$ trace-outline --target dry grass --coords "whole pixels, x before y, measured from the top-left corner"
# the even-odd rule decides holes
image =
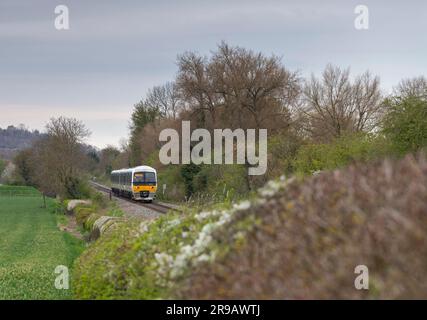
[[[301,183],[295,182],[260,206],[239,213],[234,222],[253,214],[262,221],[249,234],[243,245],[232,244],[233,235],[224,230],[216,235],[217,239],[227,242],[233,247],[226,258],[211,265],[207,264],[196,270],[175,295],[182,298],[209,299],[308,299],[376,298],[387,299],[427,298],[427,237],[427,160],[423,157],[408,156],[399,162],[386,161],[372,165],[355,165],[343,170],[322,173]],[[354,284],[356,265],[367,265],[370,274],[369,290],[356,291]]]

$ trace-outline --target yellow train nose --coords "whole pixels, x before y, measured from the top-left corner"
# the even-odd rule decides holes
[[[157,187],[155,186],[133,186],[133,190],[134,192],[147,191],[153,191],[155,192]]]

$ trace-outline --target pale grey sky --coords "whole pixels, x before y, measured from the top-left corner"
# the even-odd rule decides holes
[[[381,77],[382,87],[388,91],[401,79],[427,73],[427,1],[354,0],[175,0],[136,1],[92,0],[40,0],[36,1],[0,0],[0,127],[22,123],[33,129],[42,129],[51,116],[73,116],[82,120],[92,132],[89,142],[99,147],[114,144],[128,135],[128,124],[134,103],[143,98],[148,88],[172,80],[177,70],[175,61],[178,54],[191,50],[206,54],[222,41],[271,54],[282,56],[284,64],[291,70],[300,70],[302,75],[319,74],[328,62],[344,67],[350,66],[354,74],[368,69]],[[70,12],[70,31],[59,31],[54,28],[54,8],[60,4],[68,5]],[[360,32],[354,28],[355,8],[358,4],[367,5],[370,11],[370,30]]]

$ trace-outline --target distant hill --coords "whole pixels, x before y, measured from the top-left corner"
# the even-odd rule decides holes
[[[4,129],[0,128],[0,158],[8,159],[10,160],[21,150],[29,147],[37,140],[41,138],[43,134],[36,130],[32,131],[28,130],[24,125],[20,125],[16,127],[11,125]]]

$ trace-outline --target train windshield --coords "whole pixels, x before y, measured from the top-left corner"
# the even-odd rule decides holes
[[[133,184],[136,185],[156,185],[156,177],[154,172],[136,172],[134,175]]]

